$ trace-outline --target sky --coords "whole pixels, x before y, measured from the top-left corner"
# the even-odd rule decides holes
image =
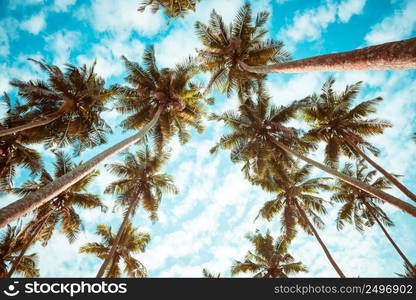
[[[97,59],[96,72],[106,80],[106,86],[122,82],[126,74],[120,56],[139,62],[146,45],[155,44],[157,64],[162,67],[171,67],[193,54],[200,45],[192,27],[196,21],[206,22],[213,7],[230,23],[243,0],[202,0],[195,13],[190,14],[184,19],[169,21],[163,13],[137,12],[138,0],[0,0],[0,92],[7,92],[13,96],[17,92],[7,83],[14,78],[25,80],[45,77],[27,58],[45,59],[49,63],[61,66],[68,62],[75,65],[89,64]],[[203,267],[228,278],[233,259],[242,259],[251,246],[244,236],[258,229],[264,233],[268,228],[275,237],[281,229],[278,218],[270,222],[254,219],[265,201],[273,199],[273,195],[265,193],[245,180],[240,170],[241,166],[232,164],[228,152],[222,151],[215,155],[209,154],[209,150],[226,130],[221,122],[205,121],[206,131],[202,134],[194,133],[190,142],[183,146],[175,139],[171,142],[172,156],[163,171],[174,176],[180,195],[163,197],[159,212],[159,221],[153,225],[141,209],[132,220],[134,225],[151,234],[152,239],[145,253],[135,255],[147,267],[150,277],[201,277]],[[267,10],[272,14],[267,26],[270,38],[282,41],[295,59],[329,53],[351,50],[371,45],[413,37],[416,32],[416,2],[412,0],[251,0],[253,11]],[[357,102],[381,96],[384,100],[379,106],[377,117],[391,121],[394,126],[381,135],[370,140],[382,150],[376,161],[392,173],[403,175],[402,182],[411,190],[416,191],[416,144],[409,138],[416,129],[416,71],[369,71],[365,72],[313,73],[284,75],[271,73],[266,81],[274,103],[284,105],[318,91],[330,75],[336,78],[336,89],[342,89],[348,84],[363,81],[364,85]],[[100,241],[94,232],[97,224],[107,224],[117,229],[121,221],[121,210],[112,210],[114,202],[113,196],[104,194],[105,185],[116,179],[100,165],[100,174],[88,191],[98,194],[110,209],[105,215],[99,210],[79,210],[84,226],[76,241],[70,244],[58,230],[45,248],[37,244],[28,251],[39,253],[40,277],[94,277],[102,261],[94,257],[78,253],[79,247],[90,241]],[[404,272],[401,259],[378,227],[368,228],[362,235],[349,225],[342,231],[336,230],[335,221],[338,207],[334,206],[323,218],[327,226],[320,233],[338,264],[348,277],[394,277]],[[291,254],[309,267],[309,273],[300,273],[297,277],[338,277],[313,237],[300,233],[289,248]],[[415,219],[386,204],[384,208],[397,226],[388,229],[393,238],[407,256],[416,264]],[[108,138],[108,144],[83,152],[75,161],[86,160],[134,132],[122,132],[118,125],[123,118],[111,109],[102,115],[115,131]],[[238,100],[215,93],[216,105],[209,108],[211,112],[219,113],[236,107]],[[42,155],[47,169],[51,170],[52,152],[41,145],[33,145]],[[28,178],[28,172],[19,168],[15,182],[17,186]],[[15,200],[16,196],[8,195],[0,199],[0,207]],[[309,155],[318,161],[323,161],[322,149]],[[392,189],[392,194],[405,200],[398,190]],[[117,162],[120,157],[114,157],[105,163]],[[325,175],[317,170],[313,175]]]

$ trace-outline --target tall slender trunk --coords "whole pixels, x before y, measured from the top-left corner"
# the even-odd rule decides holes
[[[416,37],[411,39],[401,40],[363,48],[351,51],[317,56],[289,62],[262,66],[250,66],[241,61],[239,63],[241,67],[247,71],[255,73],[295,73],[314,72],[337,71],[375,70],[406,69],[416,69]]]
[[[348,145],[349,145],[363,158],[372,166],[382,174],[401,191],[408,197],[412,200],[416,202],[416,195],[414,194],[409,190],[402,184],[393,176],[383,168],[374,161],[367,156],[350,138],[346,137],[344,137]]]
[[[110,277],[113,273],[116,267],[118,262],[117,263],[116,259],[112,259],[111,266],[107,274],[107,278],[111,278]]]
[[[101,278],[103,275],[107,267],[111,260],[113,260],[115,254],[118,246],[120,242],[122,236],[125,230],[129,220],[130,215],[133,209],[137,204],[138,200],[131,202],[122,222],[117,233],[115,240],[111,248],[109,253],[100,268],[96,276],[97,278]]]
[[[364,204],[367,208],[371,215],[375,220],[385,235],[386,237],[393,246],[397,252],[402,258],[407,265],[412,268],[414,268],[411,262],[401,250],[399,247],[394,241],[381,222],[377,217],[372,211],[372,209],[368,204],[364,202]]]
[[[357,180],[337,171],[324,165],[301,154],[291,149],[282,143],[278,141],[270,134],[270,141],[276,145],[276,146],[290,154],[291,154],[312,165],[333,176],[349,184],[378,198],[383,201],[387,202],[412,216],[416,218],[416,207],[389,194],[375,188],[369,185]]]
[[[49,219],[49,218],[53,211],[51,210],[49,213],[40,220],[41,222],[36,228],[35,230],[32,234],[29,239],[24,246],[19,254],[19,255],[14,261],[12,266],[7,275],[7,278],[11,278],[11,277],[21,262],[26,252],[32,243],[44,226]]]
[[[320,236],[313,225],[310,221],[305,212],[300,206],[297,200],[295,198],[294,202],[297,208],[301,215],[307,223],[310,228],[312,231],[315,237],[322,248],[326,256],[335,270],[341,278],[345,278],[346,277],[337,264],[333,258],[330,252],[320,237]]]
[[[143,128],[140,132],[120,142],[97,155],[73,170],[65,174],[49,184],[12,203],[7,206],[0,209],[0,228],[21,217],[54,198],[80,180],[96,169],[98,165],[107,159],[119,153],[133,144],[139,141],[157,122],[164,107],[160,107],[155,114],[152,120],[147,124]]]

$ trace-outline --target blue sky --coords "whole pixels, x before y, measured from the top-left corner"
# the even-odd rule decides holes
[[[110,84],[122,81],[125,72],[119,57],[123,54],[132,60],[140,61],[144,48],[153,42],[160,67],[171,67],[193,53],[200,45],[193,31],[195,20],[206,22],[211,11],[214,7],[229,23],[243,0],[202,0],[196,12],[183,19],[169,23],[162,13],[136,12],[138,0],[0,0],[0,90],[14,95],[15,91],[7,82],[13,78],[28,80],[44,76],[39,70],[27,61],[28,57],[41,58],[60,66],[67,62],[77,65],[91,62],[97,58],[97,72]],[[165,197],[161,204],[158,223],[152,224],[141,210],[134,219],[134,224],[152,235],[152,240],[146,252],[137,256],[147,267],[151,277],[186,277],[201,276],[203,267],[228,277],[232,259],[242,259],[250,245],[244,237],[249,231],[270,229],[275,236],[281,228],[277,220],[270,223],[254,219],[263,203],[273,197],[245,181],[238,166],[231,164],[228,153],[222,152],[214,156],[207,151],[225,131],[222,124],[206,121],[206,132],[201,135],[194,134],[190,143],[183,147],[175,140],[170,144],[174,155],[164,170],[174,176],[180,189],[180,195]],[[273,14],[268,25],[270,37],[284,42],[295,58],[349,50],[366,46],[416,36],[416,2],[411,0],[335,0],[331,1],[271,0],[251,0],[254,11],[267,10]],[[365,84],[358,100],[365,100],[379,96],[383,97],[377,116],[391,121],[394,127],[371,140],[383,151],[377,161],[390,172],[403,175],[402,181],[412,190],[416,190],[416,144],[410,140],[410,134],[416,130],[416,92],[415,71],[360,72],[334,73],[337,88],[362,80]],[[369,228],[363,236],[350,226],[338,233],[334,221],[338,210],[334,206],[324,218],[327,227],[320,233],[339,265],[349,277],[395,276],[395,272],[402,272],[402,262],[378,227]],[[94,233],[97,223],[111,224],[116,229],[121,222],[120,211],[102,213],[98,210],[80,211],[85,228],[75,243],[69,244],[63,235],[57,231],[47,247],[36,246],[31,249],[39,253],[41,276],[56,277],[94,276],[101,262],[90,256],[77,254],[79,247],[89,241],[99,241]],[[317,91],[331,73],[310,73],[290,75],[270,75],[267,82],[275,103],[286,104]],[[305,263],[311,271],[300,276],[336,277],[336,272],[330,266],[314,238],[300,233],[289,250],[295,258]],[[416,263],[415,220],[385,204],[385,209],[397,225],[389,230],[395,240],[412,261]],[[89,190],[102,196],[102,200],[110,207],[114,206],[112,196],[103,194],[104,187],[115,178],[100,166],[101,174]],[[122,133],[118,125],[123,118],[112,110],[103,115],[116,131],[109,138],[110,145],[133,133]],[[216,94],[217,104],[209,109],[218,113],[236,106],[237,100]],[[46,164],[49,169],[53,153],[39,145],[34,145],[43,155]],[[102,146],[84,152],[76,161],[88,159],[106,147]],[[27,179],[27,172],[19,169],[16,185]],[[0,198],[1,207],[14,200],[13,195]],[[321,149],[309,156],[323,162]],[[397,190],[391,190],[394,195],[403,198]],[[323,175],[317,171],[313,175]]]

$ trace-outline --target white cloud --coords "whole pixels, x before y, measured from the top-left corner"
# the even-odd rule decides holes
[[[19,6],[25,6],[38,5],[44,3],[45,0],[11,0],[13,1],[9,1],[9,8],[12,10],[16,9]]]
[[[70,6],[74,5],[76,2],[76,0],[55,0],[52,7],[51,6],[52,11],[62,12],[66,12]]]
[[[22,22],[20,26],[21,29],[26,31],[32,34],[36,35],[45,28],[46,24],[45,19],[45,13],[43,12],[39,12],[41,13],[32,16],[28,19]]]
[[[341,22],[345,23],[349,21],[350,18],[354,15],[361,14],[365,5],[366,1],[367,0],[349,0],[342,2],[338,7],[338,11],[337,13],[339,18]]]
[[[394,11],[392,15],[387,17],[377,24],[372,27],[371,30],[365,37],[366,42],[370,45],[383,43],[402,39],[409,38],[412,33],[416,28],[416,1],[410,0],[405,2],[403,9],[399,9]]]
[[[6,57],[9,55],[10,49],[10,41],[16,39],[18,36],[17,29],[19,25],[18,21],[16,19],[9,17],[10,18],[5,18],[1,20],[0,21],[0,57]]]
[[[70,55],[72,50],[76,49],[79,45],[81,41],[81,33],[77,31],[70,31],[65,29],[52,34],[45,37],[45,40],[47,44],[47,49],[50,49],[54,55],[53,63],[56,65],[61,66],[69,62]]]

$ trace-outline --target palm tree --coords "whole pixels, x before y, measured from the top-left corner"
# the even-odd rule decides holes
[[[26,227],[25,234],[27,237],[26,241],[21,250],[20,254],[14,262],[12,267],[9,272],[8,277],[11,277],[13,273],[18,267],[28,248],[37,241],[41,241],[43,246],[47,245],[53,234],[58,226],[70,242],[74,241],[82,227],[82,223],[80,217],[75,208],[92,209],[99,207],[105,211],[105,207],[101,202],[98,196],[87,192],[88,187],[100,172],[96,171],[88,175],[78,182],[61,193],[50,202],[43,205],[37,209],[33,218]],[[56,157],[54,176],[51,175],[44,169],[41,175],[39,181],[27,181],[19,188],[12,188],[12,192],[21,196],[26,195],[48,184],[57,178],[69,172],[78,166],[72,162],[71,157],[61,152],[56,152]]]
[[[137,11],[144,12],[147,7],[150,6],[153,13],[156,13],[159,9],[163,8],[169,18],[176,18],[178,17],[183,18],[190,10],[195,11],[197,3],[202,0],[145,0],[140,3],[140,5]]]
[[[102,162],[126,149],[131,145],[139,141],[144,137],[148,138],[152,137],[159,150],[176,133],[183,144],[190,139],[189,127],[195,128],[200,134],[203,130],[202,117],[205,113],[202,93],[200,91],[202,87],[191,80],[198,70],[196,63],[189,59],[172,69],[165,69],[159,70],[156,64],[153,46],[145,51],[143,58],[146,66],[145,70],[137,63],[124,59],[129,74],[125,79],[132,86],[114,86],[111,92],[117,92],[120,96],[118,110],[124,114],[132,114],[121,124],[127,129],[142,129],[137,133],[100,153],[70,172],[62,176],[48,185],[5,207],[0,210],[0,227],[5,225],[49,201],[93,171]]]
[[[98,278],[102,277],[109,264],[112,261],[121,238],[131,217],[134,216],[139,205],[143,206],[144,210],[148,212],[151,220],[156,222],[157,218],[157,212],[163,193],[177,194],[178,190],[173,183],[173,177],[165,173],[160,173],[161,169],[170,156],[168,152],[159,152],[152,154],[147,145],[144,149],[137,151],[136,155],[126,152],[123,154],[124,162],[107,165],[108,170],[113,174],[120,178],[112,183],[106,188],[105,193],[109,193],[117,195],[117,200],[119,205],[125,208],[123,221],[119,228],[117,235],[108,256],[104,261],[100,269],[97,274]]]
[[[335,185],[335,192],[331,198],[332,200],[343,204],[339,211],[337,219],[337,228],[342,230],[345,221],[349,223],[354,223],[356,229],[361,232],[365,231],[363,226],[372,227],[376,222],[386,237],[404,261],[406,265],[412,266],[410,261],[394,241],[384,226],[394,226],[393,222],[379,206],[380,200],[358,189],[338,180]],[[378,189],[387,189],[391,187],[389,183],[384,177],[374,178],[376,171],[367,171],[367,167],[362,159],[356,163],[355,168],[351,163],[346,163],[342,171],[346,175],[353,177]]]
[[[19,126],[0,131],[0,136],[3,136],[42,126],[47,126],[50,133],[47,142],[47,146],[51,147],[55,145],[59,146],[71,143],[76,147],[77,153],[89,147],[94,147],[106,142],[105,134],[111,132],[111,129],[101,117],[101,113],[106,110],[105,104],[112,99],[113,93],[104,88],[105,81],[94,72],[95,62],[90,68],[85,65],[78,67],[67,65],[65,71],[54,65],[49,65],[45,62],[30,59],[47,73],[48,81],[28,81],[14,80],[9,83],[19,89],[18,94],[24,98],[27,103],[19,107],[20,111],[30,112],[35,116],[32,121]]]
[[[416,278],[416,265],[411,265],[405,264],[405,274],[397,274],[401,277],[406,278]]]
[[[270,168],[262,178],[254,178],[251,182],[261,186],[264,190],[275,194],[276,198],[265,203],[259,212],[259,216],[270,221],[276,215],[281,213],[281,219],[283,234],[289,239],[295,238],[296,232],[296,226],[300,225],[305,232],[314,236],[317,240],[331,264],[340,277],[344,278],[345,276],[335,261],[330,252],[321,238],[315,226],[321,230],[324,226],[324,222],[320,219],[319,214],[326,214],[325,204],[325,200],[317,195],[322,191],[327,191],[331,189],[329,182],[330,178],[316,178],[308,179],[311,173],[312,165],[307,164],[300,168],[293,167],[291,170],[285,170],[281,167],[277,165],[271,166]]]
[[[34,131],[26,132],[20,132],[13,135],[0,137],[0,194],[8,190],[12,185],[13,178],[16,173],[16,167],[19,166],[27,168],[35,175],[42,167],[42,163],[40,155],[38,152],[25,146],[27,144],[35,144],[43,141],[43,137],[38,130]],[[0,131],[12,128],[14,124],[21,122],[26,122],[26,116],[22,116],[11,103],[9,96],[5,92],[3,99],[6,106],[6,114],[0,121]],[[18,99],[14,102],[19,103]]]
[[[208,91],[214,86],[222,92],[226,92],[229,97],[235,89],[241,93],[252,88],[253,82],[265,78],[265,76],[251,73],[244,70],[239,66],[238,62],[241,61],[251,65],[264,65],[268,63],[282,63],[289,60],[290,56],[283,48],[283,43],[275,41],[271,39],[264,39],[268,31],[263,27],[267,21],[270,13],[266,11],[259,12],[253,24],[252,15],[252,11],[249,3],[247,3],[238,11],[234,20],[229,26],[225,25],[221,16],[214,10],[212,11],[208,25],[201,22],[196,22],[195,26],[196,32],[200,39],[203,45],[202,49],[198,50],[198,58],[201,64],[202,69],[211,73],[211,78],[207,86]]]
[[[377,45],[363,48],[346,52],[342,52],[317,56],[284,63],[278,63],[271,65],[255,66],[257,65],[250,65],[242,61],[239,62],[240,66],[245,70],[249,72],[264,74],[265,73],[292,73],[315,72],[338,71],[373,70],[408,69],[416,69],[416,37],[411,39],[396,41]]]
[[[350,158],[363,158],[407,196],[414,201],[416,201],[416,196],[403,185],[392,175],[370,158],[365,152],[365,149],[377,156],[380,151],[365,138],[384,133],[384,129],[392,126],[388,121],[377,119],[372,119],[366,118],[372,113],[376,113],[376,106],[382,99],[381,97],[362,102],[354,106],[353,103],[362,86],[362,82],[347,86],[344,91],[338,93],[333,90],[334,78],[330,77],[324,84],[320,95],[315,94],[311,96],[308,104],[303,110],[303,119],[307,121],[312,128],[303,138],[311,142],[326,142],[325,155],[326,153],[325,163],[332,166],[336,166],[339,159],[340,153]]]
[[[204,268],[202,271],[204,279],[205,278],[219,278],[221,277],[221,273],[215,274],[211,273],[208,269]]]
[[[211,119],[224,122],[231,130],[230,134],[223,135],[216,146],[211,149],[212,154],[220,149],[231,149],[231,159],[234,161],[245,161],[249,163],[253,162],[264,161],[261,157],[270,155],[276,157],[277,161],[285,162],[285,156],[294,156],[339,179],[364,191],[380,199],[393,205],[416,218],[416,207],[385,192],[377,189],[365,183],[359,181],[307,157],[303,154],[313,148],[310,143],[303,141],[299,136],[299,131],[294,128],[289,128],[283,125],[293,118],[299,107],[304,105],[304,101],[295,101],[291,105],[277,107],[270,104],[270,99],[261,84],[257,94],[257,101],[253,101],[249,96],[237,110],[226,112],[220,115],[212,114]]]
[[[257,230],[255,234],[247,235],[247,239],[254,245],[254,253],[248,251],[243,261],[234,261],[231,270],[232,275],[248,272],[255,273],[254,278],[288,278],[288,275],[301,272],[307,272],[307,267],[300,262],[296,262],[293,256],[287,252],[290,241],[284,237],[280,237],[275,241],[268,230],[264,236]]]
[[[138,260],[132,256],[132,254],[144,252],[146,247],[150,240],[150,234],[143,232],[137,232],[137,229],[133,228],[131,222],[129,221],[126,226],[126,230],[124,231],[118,244],[117,249],[110,264],[106,269],[106,278],[116,278],[121,276],[120,265],[121,260],[123,260],[125,265],[124,273],[128,276],[134,278],[147,276],[147,271],[144,265]],[[107,258],[115,242],[116,238],[111,231],[111,227],[102,224],[97,226],[96,234],[103,238],[101,243],[94,242],[88,243],[80,248],[80,253],[92,254],[103,260]]]
[[[2,233],[0,236],[0,278],[4,278],[8,277],[8,266],[12,264],[17,257],[17,255],[21,250],[26,242],[23,237],[20,226],[13,226],[8,225],[6,229]],[[21,258],[21,262],[18,266],[15,271],[20,274],[28,278],[39,277],[39,269],[37,269],[37,253],[32,253],[34,254],[25,255]]]

